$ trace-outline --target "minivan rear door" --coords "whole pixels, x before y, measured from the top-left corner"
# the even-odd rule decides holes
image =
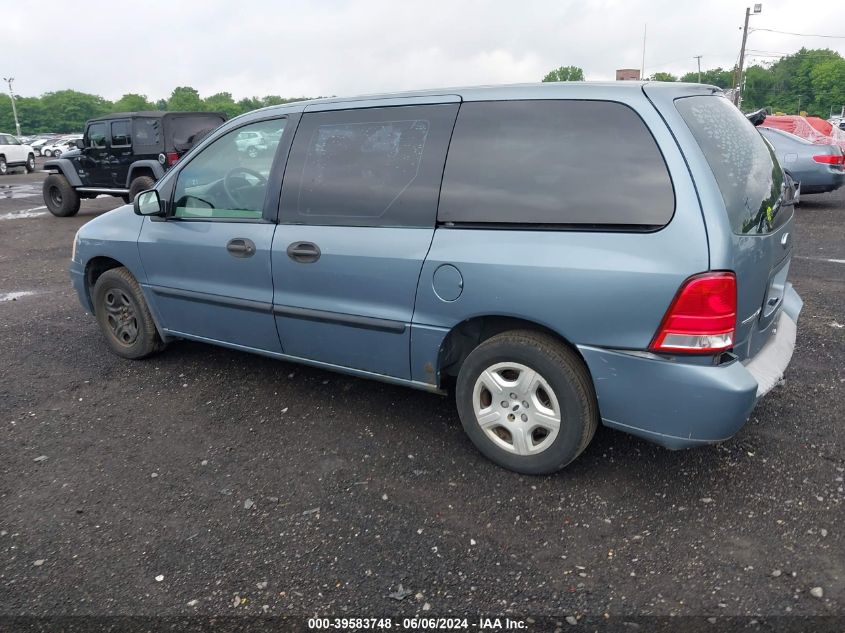
[[[711,269],[732,269],[737,275],[737,332],[734,350],[741,360],[754,355],[774,332],[785,295],[792,246],[794,187],[785,177],[772,149],[757,130],[731,102],[717,94],[692,96],[675,99],[675,107],[692,134],[721,193],[722,211],[703,201],[711,252]]]
[[[290,153],[281,194],[279,223],[272,248],[273,309],[284,353],[298,358],[404,379],[410,379],[410,327],[418,278],[433,236],[441,178],[447,150],[460,98],[450,95],[411,100],[402,99],[308,106],[302,118]]]

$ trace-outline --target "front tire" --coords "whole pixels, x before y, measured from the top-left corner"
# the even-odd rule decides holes
[[[8,165],[5,158],[6,157],[0,156],[0,175],[6,175],[8,172]]]
[[[133,203],[137,195],[142,192],[154,188],[156,181],[152,177],[146,176],[140,176],[135,178],[134,178],[130,184],[128,196],[129,200],[126,202]]]
[[[25,167],[26,173],[33,173],[35,170],[35,158],[33,154],[29,154]]]
[[[53,154],[51,150],[45,150],[42,154],[46,157],[52,157],[53,155]]]
[[[598,425],[599,415],[595,393],[588,370],[578,355],[549,334],[527,330],[503,332],[483,342],[469,354],[460,369],[456,387],[456,402],[463,428],[474,444],[485,456],[506,469],[525,474],[538,475],[556,472],[571,462],[587,447]]]
[[[105,271],[98,279],[93,289],[93,302],[96,318],[110,348],[115,354],[128,359],[142,359],[164,349],[164,344],[160,338],[138,282],[124,266]]]
[[[53,157],[57,157],[57,158],[61,156],[62,152],[60,149],[53,150],[53,154],[52,152]]]
[[[50,212],[55,216],[60,217],[69,217],[75,215],[79,211],[80,205],[80,198],[78,194],[63,175],[57,174],[51,174],[45,179],[42,190],[45,204]]]

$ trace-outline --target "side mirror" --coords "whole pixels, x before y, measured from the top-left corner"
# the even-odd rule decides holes
[[[85,148],[84,140],[82,139],[76,139],[75,144],[76,148],[82,150]]]
[[[133,202],[134,211],[137,215],[144,216],[159,216],[163,215],[161,207],[161,203],[159,195],[155,189],[141,192],[135,198]]]

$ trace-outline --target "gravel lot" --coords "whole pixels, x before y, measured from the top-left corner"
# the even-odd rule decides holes
[[[763,400],[740,435],[719,446],[674,453],[604,428],[575,464],[556,476],[532,479],[499,469],[479,455],[464,436],[450,399],[194,343],[179,342],[149,361],[127,362],[109,353],[93,319],[80,309],[66,273],[74,231],[93,217],[121,203],[116,197],[85,201],[78,217],[55,219],[42,206],[40,173],[0,177],[0,593],[4,615],[99,614],[318,614],[369,616],[396,614],[754,615],[845,615],[845,425],[845,192],[808,197],[798,210],[796,253],[789,276],[804,300],[796,353],[784,383]]]

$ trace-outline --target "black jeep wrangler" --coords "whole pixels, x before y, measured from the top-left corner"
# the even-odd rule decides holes
[[[44,180],[43,193],[45,204],[52,214],[62,217],[73,216],[78,212],[81,198],[92,198],[104,194],[122,197],[127,202],[131,202],[138,193],[151,188],[175,162],[197,142],[226,120],[224,114],[207,112],[171,112],[152,111],[112,114],[87,121],[83,139],[77,142],[77,149],[66,152],[60,158],[47,161],[44,166],[45,171],[53,172]]]

